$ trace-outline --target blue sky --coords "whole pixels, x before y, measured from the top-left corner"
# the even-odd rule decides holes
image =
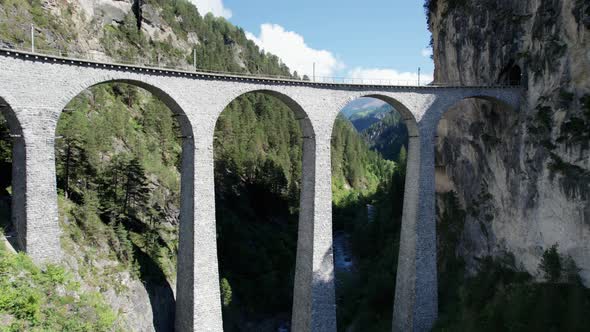
[[[291,68],[302,74],[311,74],[314,61],[317,76],[332,76],[381,79],[390,79],[400,81],[415,81],[418,67],[422,68],[422,82],[432,77],[433,65],[428,47],[430,36],[427,27],[421,0],[367,0],[361,1],[337,0],[192,0],[202,13],[211,12],[217,16],[224,16],[232,23],[241,27],[248,32],[248,37],[266,50],[277,55]]]

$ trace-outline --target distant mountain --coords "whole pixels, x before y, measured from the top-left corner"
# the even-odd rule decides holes
[[[360,110],[350,116],[349,119],[357,130],[357,131],[361,132],[367,129],[374,124],[379,122],[385,118],[388,113],[393,111],[393,108],[388,104],[383,104],[376,108],[371,108],[364,110]]]
[[[407,129],[401,118],[399,113],[390,105],[380,100],[372,98],[360,98],[348,104],[340,113],[349,120],[357,131],[360,133],[371,149],[381,154],[386,159],[397,162],[402,146],[407,146]]]
[[[356,113],[364,111],[376,109],[388,104],[378,99],[373,98],[363,97],[364,98],[359,98],[353,101],[348,104],[342,109],[341,113],[344,117],[349,118]]]
[[[404,145],[407,150],[408,134],[407,129],[401,118],[400,114],[395,111],[389,111],[391,112],[381,114],[382,120],[379,121],[362,131],[362,136],[369,145],[371,149],[380,153],[385,159],[389,160],[398,161],[399,155],[401,150]]]

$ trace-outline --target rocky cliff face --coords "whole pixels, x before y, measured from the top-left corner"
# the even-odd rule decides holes
[[[440,123],[437,147],[437,191],[455,190],[468,213],[459,249],[473,268],[474,257],[508,251],[514,254],[518,263],[530,272],[536,274],[540,256],[545,249],[557,243],[562,254],[571,256],[582,270],[581,275],[586,285],[590,284],[590,2],[583,0],[430,0],[426,4],[433,41],[436,82],[470,84],[522,84],[524,98],[518,111],[494,103],[474,100],[464,101],[448,112]]]
[[[30,30],[32,22],[35,28],[35,45],[38,52],[67,55],[101,61],[113,61],[126,63],[158,65],[163,67],[192,68],[193,50],[201,45],[210,43],[217,35],[198,35],[196,31],[190,31],[187,26],[194,26],[194,17],[185,18],[181,16],[187,12],[195,14],[189,1],[180,3],[185,13],[175,12],[173,6],[162,0],[11,0],[0,4],[0,47],[30,50],[31,45]],[[238,70],[245,67],[244,45],[232,40],[226,40],[231,46],[231,54],[223,56],[232,58]],[[221,34],[223,27],[219,27],[217,33]],[[200,52],[198,60],[202,60]]]

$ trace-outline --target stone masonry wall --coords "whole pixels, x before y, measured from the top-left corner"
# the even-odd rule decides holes
[[[54,58],[0,50],[0,97],[5,100],[22,128],[26,161],[15,168],[24,168],[24,186],[15,186],[25,192],[15,193],[15,197],[24,197],[25,213],[22,220],[16,220],[24,248],[37,261],[55,261],[60,259],[54,144],[55,129],[62,110],[77,94],[96,84],[117,81],[137,85],[155,94],[174,112],[181,115],[181,130],[186,137],[183,145],[182,186],[176,325],[179,331],[222,331],[216,240],[213,169],[213,133],[218,116],[233,99],[247,92],[266,92],[283,100],[300,118],[305,137],[302,187],[292,327],[298,331],[336,331],[332,244],[330,141],[333,124],[338,113],[349,101],[364,96],[372,96],[391,102],[402,114],[416,142],[409,151],[409,166],[402,234],[394,324],[401,330],[425,330],[431,327],[436,317],[436,240],[434,216],[434,132],[444,111],[464,98],[476,97],[501,101],[517,107],[520,96],[519,89],[477,87],[469,88],[401,87],[319,84],[309,82],[283,81],[190,73]]]

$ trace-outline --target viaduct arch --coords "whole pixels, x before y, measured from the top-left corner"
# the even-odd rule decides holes
[[[14,220],[22,247],[36,262],[53,262],[61,260],[60,233],[58,222],[54,143],[57,122],[64,107],[83,90],[100,83],[121,82],[139,86],[158,96],[179,118],[183,137],[180,238],[178,264],[178,289],[176,327],[178,331],[222,331],[222,321],[216,243],[213,153],[213,135],[217,119],[223,110],[233,99],[247,92],[264,92],[279,98],[295,112],[304,132],[303,172],[292,326],[294,331],[336,331],[331,215],[331,167],[330,144],[333,124],[338,113],[348,101],[362,96],[375,97],[392,104],[403,116],[410,133],[409,151],[396,291],[394,305],[393,331],[427,331],[433,326],[437,315],[436,238],[434,178],[434,138],[439,119],[450,106],[465,98],[480,98],[496,100],[517,109],[520,101],[520,89],[516,87],[421,87],[335,84],[190,72],[88,61],[0,49],[0,96],[11,103],[9,116],[16,129],[20,129],[22,140],[16,140],[14,164],[19,190],[15,190],[16,211]]]
[[[8,139],[12,139],[12,168],[11,185],[12,189],[11,210],[11,219],[12,223],[16,228],[16,245],[22,248],[26,248],[26,238],[21,235],[26,234],[25,223],[18,221],[26,220],[25,198],[26,188],[24,178],[24,165],[26,161],[23,132],[20,124],[9,102],[0,95],[0,115],[4,117],[8,126],[9,134]]]

